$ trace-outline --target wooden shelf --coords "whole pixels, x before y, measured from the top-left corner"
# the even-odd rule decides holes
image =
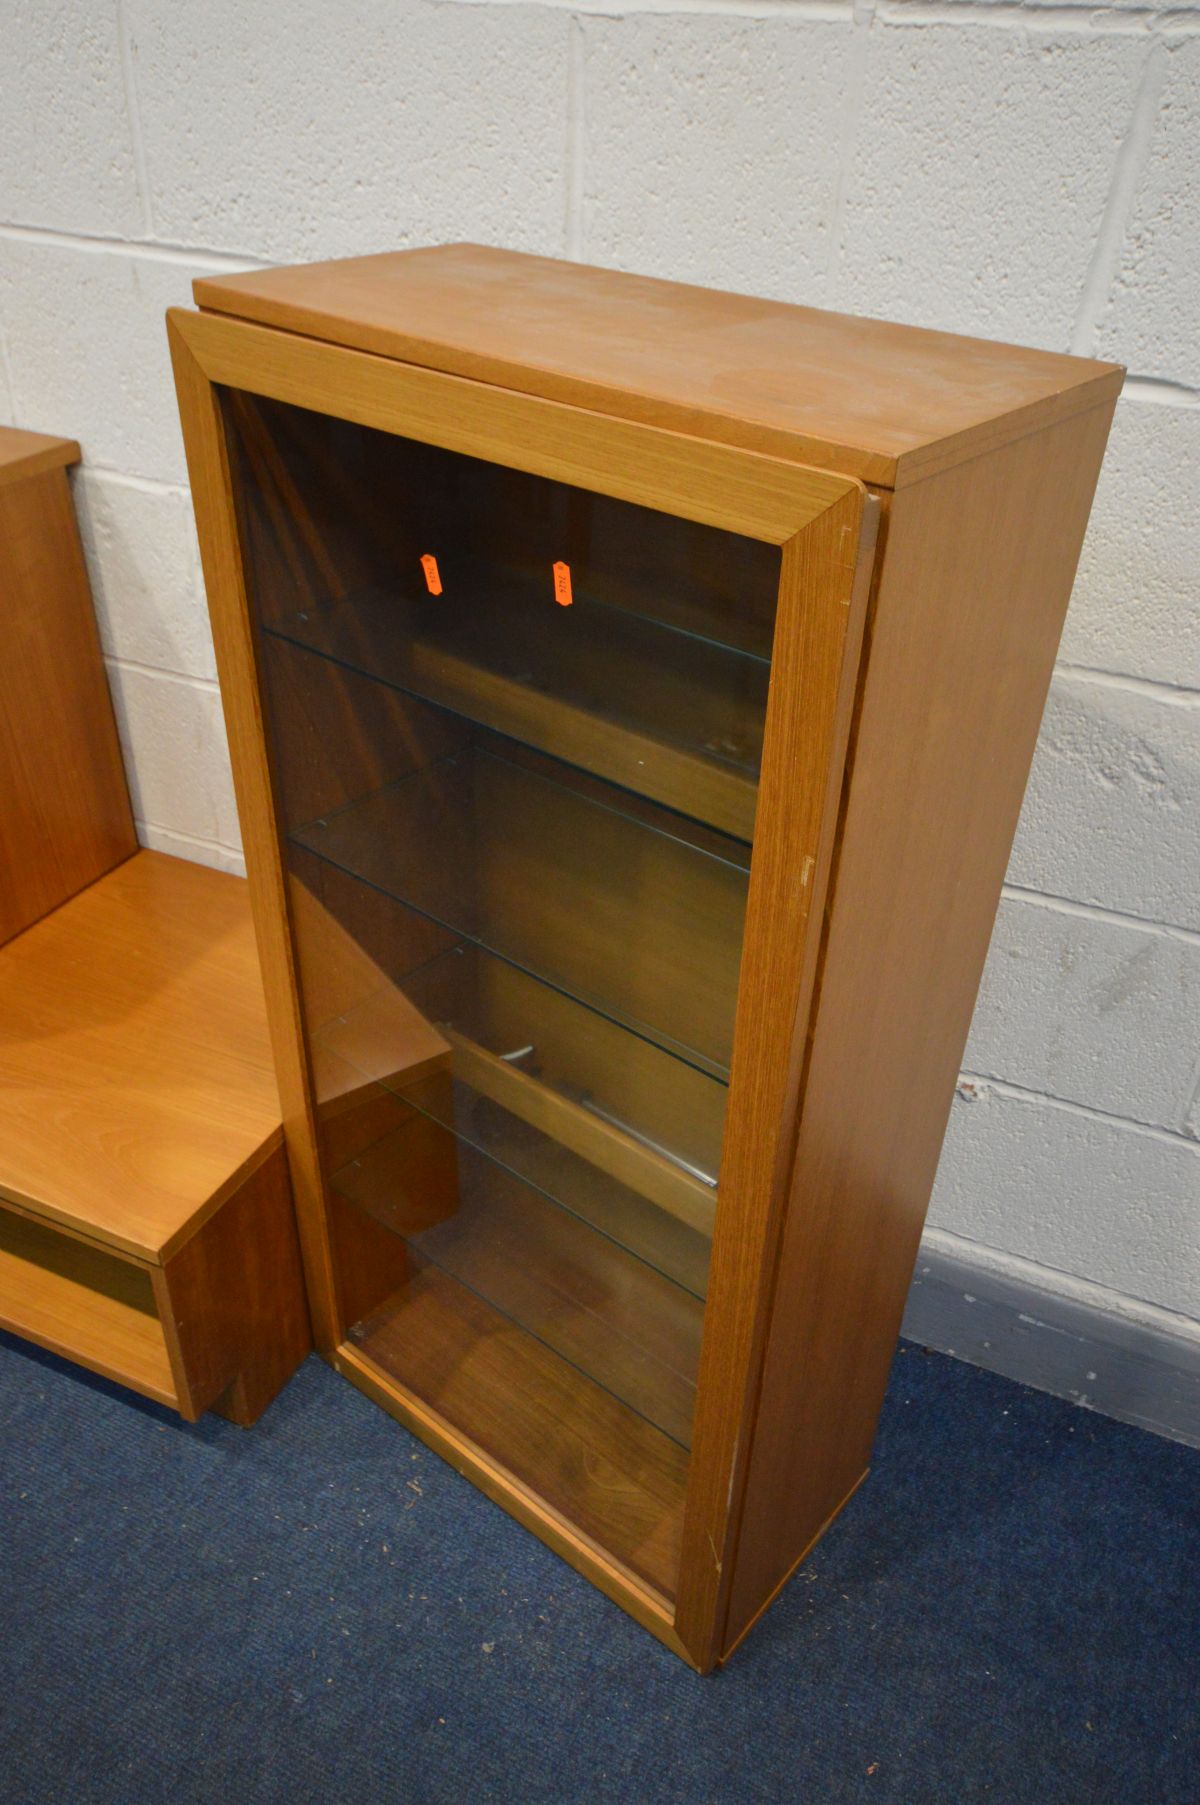
[[[176,1406],[178,1402],[163,1327],[158,1317],[149,1270],[12,1212],[0,1208],[0,1326],[161,1403]]]
[[[266,632],[543,750],[747,842],[752,838],[769,664],[766,660],[581,596],[570,609],[555,609],[552,595],[509,574],[500,588],[480,570],[465,597],[422,598],[399,590],[364,590],[337,604],[311,607],[265,627]]]
[[[528,1075],[519,1067],[449,1028],[446,1033],[455,1051],[454,1068],[479,1091],[532,1127],[554,1137],[557,1143],[631,1188],[694,1230],[711,1235],[715,1203],[715,1180],[704,1178],[647,1140],[592,1102],[578,1102],[552,1085]]]
[[[412,1279],[374,1315],[350,1329],[349,1343],[366,1355],[382,1380],[398,1383],[504,1467],[585,1536],[669,1598],[675,1593],[688,1456],[677,1444],[454,1279],[433,1266],[415,1263]]]

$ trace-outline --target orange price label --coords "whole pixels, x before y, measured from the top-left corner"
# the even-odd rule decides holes
[[[557,561],[553,565],[554,593],[556,601],[562,606],[570,606],[573,601],[570,567],[566,562]]]
[[[423,554],[420,559],[428,591],[432,595],[436,596],[442,594],[442,584],[436,558],[431,554]]]

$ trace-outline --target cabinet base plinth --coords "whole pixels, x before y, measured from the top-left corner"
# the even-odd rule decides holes
[[[671,1602],[601,1549],[509,1472],[351,1344],[343,1343],[329,1357],[334,1368],[373,1400],[603,1592],[689,1665],[698,1665],[675,1632]]]

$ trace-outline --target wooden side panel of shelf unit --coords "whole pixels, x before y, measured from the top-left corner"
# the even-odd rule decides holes
[[[223,1205],[152,1278],[177,1386],[180,1410],[192,1421],[210,1406],[242,1426],[255,1422],[311,1348],[311,1336],[285,1153],[277,1145]]]
[[[878,1417],[1112,412],[1110,402],[894,496],[849,768],[849,781],[787,1213],[720,1651],[731,1651],[863,1475]]]
[[[66,470],[13,460],[13,480],[0,483],[0,615],[5,651],[0,689],[0,944],[10,939],[136,852],[137,844],[114,717]],[[66,442],[46,440],[49,455]]]

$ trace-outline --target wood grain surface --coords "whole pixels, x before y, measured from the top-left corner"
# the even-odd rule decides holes
[[[724,1645],[734,1644],[866,1468],[887,1378],[1112,410],[1108,404],[894,498],[854,745],[817,1013],[750,1458]],[[896,771],[904,772],[907,797],[896,797]]]
[[[897,487],[1117,393],[1121,373],[1111,364],[821,311],[471,244],[459,244],[196,280],[193,292],[203,308],[629,419],[834,468],[883,486]]]
[[[862,1478],[1120,372],[1116,367],[462,246],[199,282],[202,315],[172,314],[171,328],[319,1333],[335,1364],[702,1671],[725,1658]],[[576,1355],[586,1339],[575,1293],[606,1285],[531,1221],[543,1207],[513,1193],[499,1256],[436,1200],[441,1167],[422,1154],[418,1219],[466,1283],[422,1260],[385,1226],[406,1183],[385,1167],[407,1124],[384,1012],[356,1051],[354,1018],[309,1020],[329,1067],[331,1133],[359,1167],[346,1196],[324,1201],[279,831],[297,829],[302,796],[358,797],[378,789],[372,722],[411,712],[373,704],[358,723],[357,679],[336,678],[330,729],[350,750],[321,755],[322,681],[307,677],[275,747],[299,760],[295,783],[268,763],[248,584],[262,577],[263,627],[278,634],[296,608],[344,609],[398,550],[380,510],[356,502],[337,448],[365,457],[364,426],[782,548],[782,566],[690,1463],[678,1446],[515,1320],[556,1321]],[[645,1060],[691,1069],[595,1013],[482,950],[444,944],[414,909],[293,845],[291,869],[366,957],[440,1032],[427,1082],[468,1081],[483,1100],[699,1225],[705,1200],[625,1157],[642,1110],[651,1139],[678,1152],[715,1114]],[[268,399],[225,410],[263,504],[238,509],[214,384]],[[537,835],[515,836],[496,883],[518,926]],[[609,598],[627,608],[638,528],[613,520],[624,559]],[[671,586],[690,556],[678,536],[648,563]],[[604,1098],[607,1152],[583,1121],[578,1099]],[[724,566],[715,570],[704,618],[729,612]],[[556,1264],[571,1271],[572,1303],[549,1302]],[[419,722],[407,770],[435,756]],[[747,650],[763,645],[758,604],[743,622]],[[305,991],[329,988],[301,944]],[[534,1271],[520,1270],[519,1247],[542,1237]],[[537,1043],[536,1071],[511,1061],[527,1041]],[[455,707],[481,706],[457,671]],[[543,750],[559,750],[561,723],[545,721]],[[356,423],[342,439],[313,417]],[[268,694],[276,713],[288,703],[282,678]]]
[[[131,855],[137,844],[112,706],[66,473],[62,466],[77,449],[69,441],[49,440],[47,446],[18,456],[10,440],[41,440],[41,436],[0,431],[0,505],[0,618],[5,654],[0,670],[0,943],[8,940]]]
[[[846,497],[785,547],[759,801],[758,833],[751,869],[728,1106],[700,1371],[677,1615],[679,1635],[704,1669],[721,1653],[721,1629],[735,1546],[737,1513],[794,1142],[797,1104],[829,882],[875,544],[878,510],[858,493]]]
[[[45,1217],[155,1263],[164,1260],[279,1142],[279,1105],[246,886],[240,878],[143,850],[0,950],[0,1091],[0,1194]]]
[[[0,1327],[162,1403],[175,1406],[179,1396],[161,1324],[157,1317],[149,1267],[113,1255],[0,1206]]]
[[[311,1348],[311,1335],[285,1152],[280,1142],[170,1260],[153,1273],[155,1294],[176,1379],[181,1412],[192,1421],[210,1406],[244,1427],[255,1422]]]
[[[546,399],[221,317],[172,309],[168,325],[184,341],[209,380],[431,444],[775,544],[782,544],[854,487],[847,477],[647,425],[629,422]]]
[[[596,1544],[667,1596],[674,1591],[679,1549],[679,1525],[688,1457],[682,1448],[460,1284],[431,1266],[420,1266],[408,1284],[356,1333],[352,1345],[435,1410],[442,1418],[499,1461]]]
[[[176,317],[168,313],[168,333],[227,728],[279,1094],[314,1334],[318,1347],[330,1352],[340,1338],[334,1281],[299,992],[295,970],[285,878],[264,732],[258,675],[227,451],[213,388],[185,340]]]
[[[0,426],[0,485],[20,481],[48,470],[63,468],[78,463],[81,455],[79,444],[73,440],[9,426]]]

